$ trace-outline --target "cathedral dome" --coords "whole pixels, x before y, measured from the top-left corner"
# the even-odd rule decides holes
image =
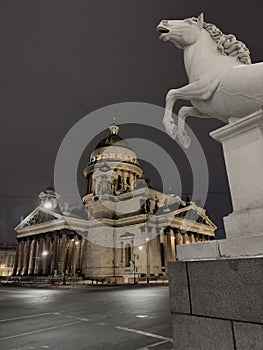
[[[119,128],[117,125],[111,125],[109,128],[110,132],[110,135],[109,135],[99,142],[95,148],[95,150],[100,149],[98,148],[108,147],[114,145],[118,147],[125,147],[123,148],[131,149],[131,148],[127,141],[123,140],[118,134]]]
[[[114,124],[109,127],[110,134],[98,143],[94,151],[89,155],[89,162],[87,166],[84,170],[84,175],[87,180],[87,195],[92,193],[96,196],[101,193],[101,192],[106,185],[104,183],[107,176],[107,172],[104,172],[105,165],[110,168],[110,178],[108,182],[107,189],[111,188],[110,192],[115,195],[131,191],[137,179],[143,177],[143,171],[140,167],[137,156],[127,141],[121,138],[118,134],[120,127]],[[86,201],[85,196],[83,200]]]
[[[110,133],[103,139],[98,143],[93,152],[91,152],[89,159],[89,164],[94,164],[98,162],[107,160],[108,161],[123,161],[128,162],[134,164],[139,164],[137,160],[137,156],[133,151],[129,143],[118,135],[119,130],[119,126],[112,124],[109,128]]]

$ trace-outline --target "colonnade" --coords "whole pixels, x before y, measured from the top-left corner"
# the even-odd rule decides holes
[[[78,269],[81,273],[85,273],[85,269],[87,256],[87,241],[77,234],[68,230],[57,231],[18,238],[17,250],[13,275],[22,275],[26,276],[41,275],[52,275],[56,274],[61,275],[63,271],[66,274],[75,274]],[[159,267],[167,267],[167,262],[176,260],[176,246],[182,244],[205,241],[212,239],[210,236],[189,231],[182,234],[178,228],[168,227],[164,232],[160,234],[158,246],[160,257],[163,253],[163,258],[159,258],[165,262]],[[126,248],[128,253],[128,246],[124,243],[129,243],[131,257],[134,255],[134,249],[133,240],[121,242],[120,256],[119,256],[121,264],[125,262]]]
[[[182,233],[178,228],[169,227],[163,232],[165,233],[160,234],[160,243],[164,243],[164,250],[166,265],[168,261],[174,261],[176,258],[176,247],[177,245],[207,241],[208,241],[214,238],[200,233],[198,233],[190,231]]]
[[[72,232],[63,230],[64,231],[56,231],[52,233],[44,234],[40,234],[23,238],[18,238],[16,257],[13,273],[13,275],[39,275],[60,274],[63,272],[67,274],[75,274],[76,270],[81,269],[82,263],[82,258],[83,246],[86,242],[79,235]]]
[[[132,171],[118,169],[116,170],[115,171],[115,176],[116,180],[111,182],[112,188],[112,192],[115,193],[119,192],[120,193],[127,191],[129,188],[132,189],[134,188],[134,184],[137,178],[138,178],[138,174]],[[96,195],[95,190],[94,182],[92,178],[92,173],[91,173],[87,175],[87,194],[88,194],[92,193]]]

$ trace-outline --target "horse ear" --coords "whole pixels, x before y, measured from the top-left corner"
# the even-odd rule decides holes
[[[204,18],[204,16],[202,12],[198,17],[197,22],[197,23],[200,28],[203,28]]]

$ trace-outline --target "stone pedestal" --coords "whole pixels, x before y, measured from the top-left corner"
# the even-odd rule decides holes
[[[177,246],[177,262],[169,264],[169,277],[174,343],[174,348],[197,350],[203,349],[246,350],[251,349],[258,350],[263,348],[263,305],[262,298],[263,282],[262,278],[263,274],[263,116],[261,110],[215,131],[210,134],[213,138],[222,143],[233,206],[233,212],[224,219],[226,239],[208,242],[186,244]]]
[[[232,238],[248,236],[255,236],[263,234],[263,116],[262,112],[257,112],[239,120],[232,124],[227,125],[215,131],[210,134],[214,139],[222,143],[232,202],[233,208],[233,213],[224,218],[225,229],[227,238]]]
[[[212,259],[235,257],[240,257],[263,256],[263,115],[262,111],[259,111],[214,131],[210,134],[214,139],[222,143],[233,208],[233,212],[224,218],[224,222],[226,235],[226,240],[215,241],[211,242],[182,245],[177,247],[177,256],[180,261],[189,260]]]

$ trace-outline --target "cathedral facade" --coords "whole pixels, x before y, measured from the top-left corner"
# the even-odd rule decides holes
[[[144,179],[144,173],[135,154],[127,142],[119,136],[119,126],[111,125],[109,129],[109,135],[101,141],[90,155],[88,164],[84,171],[84,175],[86,179],[86,193],[83,199],[83,207],[77,208],[66,203],[61,205],[60,196],[52,185],[39,194],[40,205],[34,210],[16,227],[17,235],[17,250],[13,275],[43,275],[74,276],[81,275],[89,279],[94,279],[112,282],[127,282],[134,277],[149,279],[167,275],[167,262],[176,260],[176,245],[185,244],[214,239],[216,227],[207,215],[205,210],[192,202],[190,197],[184,200],[172,193],[165,194],[152,188]]]

